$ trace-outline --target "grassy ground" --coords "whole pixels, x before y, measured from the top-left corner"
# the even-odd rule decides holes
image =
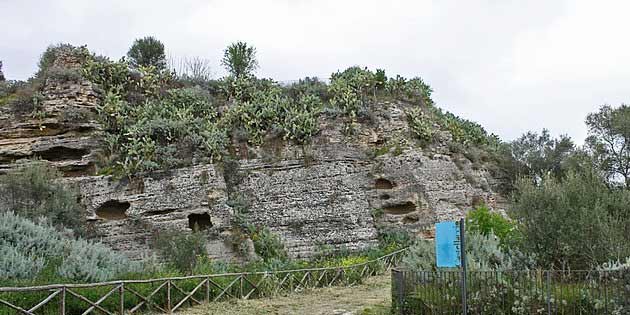
[[[257,315],[262,314],[285,315],[293,314],[324,315],[347,315],[351,314],[360,315],[381,315],[388,314],[391,302],[390,283],[390,275],[383,275],[367,279],[364,284],[352,287],[336,287],[312,289],[302,293],[266,299],[242,300],[236,300],[210,304],[182,310],[179,314],[186,315],[209,315],[213,314],[232,315]]]

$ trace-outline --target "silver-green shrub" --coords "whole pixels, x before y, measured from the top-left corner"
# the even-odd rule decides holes
[[[37,223],[21,217],[11,212],[2,212],[0,216],[0,281],[7,280],[18,280],[35,279],[44,268],[51,268],[55,274],[66,279],[76,281],[105,281],[124,273],[138,271],[141,266],[114,252],[101,244],[68,237],[66,233],[60,232],[44,221]]]
[[[14,247],[4,246],[0,246],[0,279],[23,279],[28,278],[35,274],[38,274],[43,268],[46,260],[31,253],[23,252]]]
[[[466,231],[466,265],[469,270],[505,270],[512,269],[512,258],[501,249],[499,239],[491,233],[486,236],[475,232]],[[403,258],[402,265],[407,269],[419,271],[426,271],[437,270],[435,252],[435,245],[434,241],[424,240],[420,240],[410,247],[408,255]]]
[[[57,273],[64,278],[82,281],[102,281],[112,279],[118,275],[125,273],[140,271],[140,264],[128,261],[125,257],[112,251],[112,250],[101,244],[79,239],[79,240],[68,241],[64,249],[64,256],[61,264],[57,270]]]

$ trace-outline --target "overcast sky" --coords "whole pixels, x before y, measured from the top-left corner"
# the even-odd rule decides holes
[[[0,60],[4,60],[4,73],[10,79],[24,79],[35,73],[38,57],[49,44],[63,42],[87,46],[90,50],[116,59],[124,55],[135,38],[152,35],[164,42],[169,55],[177,58],[197,56],[211,60],[216,78],[225,74],[218,64],[224,47],[233,41],[244,40],[257,47],[260,67],[258,76],[290,81],[306,76],[328,77],[334,71],[354,65],[385,69],[388,75],[420,76],[435,89],[434,98],[439,106],[478,123],[509,141],[528,130],[550,129],[553,135],[568,134],[581,143],[586,134],[584,117],[603,104],[617,105],[630,102],[630,1],[511,1],[505,0],[483,1],[365,1],[281,0],[275,1],[206,1],[184,0],[174,1],[138,0],[110,1],[62,0],[56,1],[0,0]]]

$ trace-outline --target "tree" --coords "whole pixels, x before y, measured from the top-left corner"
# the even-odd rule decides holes
[[[136,39],[127,54],[128,57],[132,65],[136,67],[141,66],[154,66],[160,70],[164,69],[166,66],[166,58],[163,43],[151,36],[150,36],[139,39]]]
[[[544,128],[540,134],[530,131],[513,141],[510,145],[512,157],[518,165],[519,176],[531,176],[535,178],[541,178],[549,174],[557,177],[562,176],[565,170],[565,160],[575,151],[575,146],[571,138],[566,135],[562,135],[558,138],[552,138],[548,130]]]
[[[588,127],[588,136],[585,142],[586,148],[590,151],[599,167],[604,173],[609,183],[621,184],[630,190],[630,106],[623,104],[619,108],[614,108],[608,105],[601,106],[598,112],[588,114],[586,119],[586,123]]]
[[[256,51],[255,47],[251,46],[244,42],[239,41],[232,44],[227,47],[224,52],[224,58],[220,61],[229,73],[238,78],[249,75],[258,68],[258,63],[256,59]]]
[[[537,257],[538,265],[543,268],[578,269],[588,269],[613,259],[615,260],[630,254],[628,226],[627,204],[630,200],[630,192],[625,190],[611,189],[607,186],[605,179],[601,177],[599,171],[592,166],[578,171],[570,168],[561,179],[546,175],[539,183],[534,183],[530,180],[521,180],[516,184],[512,213],[522,237],[518,248],[526,253]]]
[[[2,61],[0,61],[0,82],[4,81],[6,80],[3,73],[2,69],[2,65],[3,65]]]

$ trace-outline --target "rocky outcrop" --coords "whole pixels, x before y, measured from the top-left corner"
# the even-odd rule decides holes
[[[321,118],[321,131],[309,145],[294,145],[279,139],[268,139],[263,146],[253,147],[237,142],[233,144],[235,160],[214,165],[198,165],[176,170],[141,175],[130,179],[116,180],[109,176],[90,176],[71,179],[79,184],[88,218],[95,234],[105,243],[134,257],[140,257],[150,252],[151,241],[156,233],[168,229],[190,232],[196,223],[208,233],[210,255],[224,259],[233,259],[239,256],[232,227],[235,216],[234,204],[239,201],[246,210],[243,214],[250,224],[267,227],[281,237],[290,254],[295,257],[307,257],[316,253],[320,244],[337,248],[360,249],[376,244],[379,230],[385,228],[401,228],[417,233],[424,232],[436,221],[457,219],[476,204],[482,202],[493,204],[498,195],[491,190],[493,178],[483,168],[475,170],[471,162],[461,155],[451,153],[445,145],[422,148],[409,139],[404,110],[411,105],[403,103],[384,103],[374,105],[374,117],[360,122],[353,134],[348,135],[345,130],[346,123],[342,118],[326,117]]]
[[[216,172],[215,167],[211,165],[198,165],[193,167],[153,173],[129,179],[116,180],[109,176],[90,176],[67,179],[81,191],[81,203],[86,207],[86,217],[92,232],[99,240],[113,248],[122,251],[135,258],[150,254],[151,240],[159,233],[166,230],[190,231],[197,227],[207,232],[211,241],[209,245],[213,257],[230,258],[231,248],[225,244],[228,239],[221,234],[230,229],[231,210],[227,205],[226,187],[222,176]]]
[[[94,118],[96,107],[100,97],[92,83],[83,79],[67,81],[52,77],[46,79],[39,103],[33,113],[25,115],[13,113],[5,108],[0,114],[0,172],[7,170],[15,160],[29,158],[38,158],[47,161],[68,176],[93,174],[95,157],[99,144],[93,134],[100,129]],[[80,65],[79,61],[71,55],[66,56],[62,53],[55,61],[53,66],[67,69],[77,69]]]
[[[249,224],[267,227],[281,237],[290,254],[295,257],[311,257],[321,245],[352,249],[364,248],[375,244],[380,230],[388,228],[402,228],[415,233],[425,232],[434,222],[459,218],[475,204],[483,202],[496,206],[495,201],[501,198],[492,190],[497,181],[481,167],[475,167],[463,155],[449,151],[447,134],[438,135],[442,140],[424,149],[411,135],[404,112],[414,105],[402,102],[381,102],[371,106],[369,113],[352,126],[345,118],[328,114],[320,118],[320,131],[308,145],[291,144],[281,139],[268,138],[262,146],[254,147],[234,140],[231,147],[231,158],[215,164],[194,165],[184,168],[138,175],[131,178],[116,179],[110,176],[94,176],[94,164],[101,145],[98,139],[99,125],[92,117],[100,97],[96,89],[87,81],[61,81],[51,78],[46,83],[39,115],[19,118],[5,112],[0,126],[0,170],[10,168],[13,161],[23,158],[39,157],[60,169],[68,177],[67,181],[78,187],[92,234],[106,244],[135,258],[150,254],[152,239],[165,229],[188,233],[197,226],[208,235],[210,252],[213,257],[224,259],[237,259],[239,255],[234,226],[237,209]],[[58,59],[70,68],[79,61],[69,57]]]

